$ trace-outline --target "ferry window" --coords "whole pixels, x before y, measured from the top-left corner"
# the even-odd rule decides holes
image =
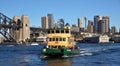
[[[49,41],[52,41],[52,38],[49,38]]]
[[[56,30],[56,33],[60,33],[60,31],[58,30]]]
[[[58,38],[56,38],[56,41],[58,41]]]
[[[59,41],[62,41],[62,38],[59,38]]]
[[[69,30],[64,31],[67,33],[69,33]]]
[[[55,41],[55,38],[53,38],[53,41]]]
[[[61,33],[64,33],[64,30],[61,30]]]
[[[54,33],[54,31],[53,29],[51,33]]]
[[[66,41],[65,37],[64,39],[63,37],[63,41]]]
[[[49,35],[50,31],[49,29],[47,33],[48,33]]]

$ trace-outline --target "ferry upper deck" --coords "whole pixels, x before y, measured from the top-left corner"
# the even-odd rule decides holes
[[[70,37],[71,36],[71,32],[70,29],[49,29],[47,32],[47,37],[54,36],[59,36]]]

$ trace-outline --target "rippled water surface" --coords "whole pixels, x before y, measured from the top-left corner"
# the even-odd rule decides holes
[[[120,44],[77,44],[77,46],[80,46],[80,54],[79,56],[75,56],[71,58],[56,58],[42,59],[40,58],[41,54],[41,49],[42,49],[44,45],[33,46],[17,45],[16,46],[12,45],[0,45],[0,66],[120,66]]]

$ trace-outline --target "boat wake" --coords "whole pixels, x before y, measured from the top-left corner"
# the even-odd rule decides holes
[[[111,50],[109,51],[116,49],[116,48],[120,48],[120,46],[107,45],[109,46],[104,46],[94,47],[82,48],[80,50],[80,56],[90,56],[98,54],[102,52],[108,51]]]
[[[80,56],[89,56],[93,55],[93,53],[86,50],[81,50],[80,52]]]

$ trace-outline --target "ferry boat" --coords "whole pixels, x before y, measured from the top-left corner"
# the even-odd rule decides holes
[[[66,28],[57,28],[55,29],[49,29],[47,32],[47,46],[42,49],[42,57],[72,57],[74,55],[79,55],[80,51],[79,47],[76,47],[75,43],[74,38],[71,33],[70,29]]]

